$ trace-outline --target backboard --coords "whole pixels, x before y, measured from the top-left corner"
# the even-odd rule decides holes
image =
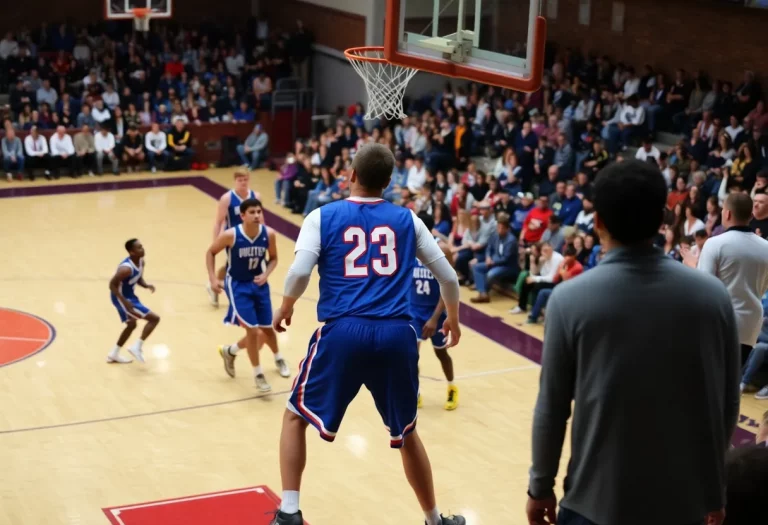
[[[540,0],[387,0],[384,51],[386,60],[395,65],[417,69],[437,74],[471,80],[525,92],[534,92],[540,87],[543,70],[546,21],[540,14]]]
[[[105,18],[115,20],[130,20],[134,18],[133,9],[138,8],[145,8],[150,10],[152,20],[153,19],[171,18],[172,14],[172,0],[105,0]]]

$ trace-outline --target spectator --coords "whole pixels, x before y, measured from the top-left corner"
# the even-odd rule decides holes
[[[684,209],[684,214],[685,218],[682,225],[682,234],[685,236],[693,236],[695,232],[705,229],[705,224],[697,216],[699,213],[695,205],[687,205]]]
[[[189,170],[194,152],[191,146],[191,135],[183,121],[177,119],[168,135],[169,157],[169,161],[166,167],[172,169],[185,170]]]
[[[112,163],[112,173],[116,175],[119,174],[119,160],[115,150],[116,144],[114,135],[103,125],[99,130],[94,139],[94,143],[96,154],[97,175],[103,175],[103,165],[105,157]]]
[[[549,220],[553,213],[548,204],[548,198],[540,195],[536,202],[536,207],[529,211],[524,221],[519,243],[526,246],[539,242],[547,228]]]
[[[327,167],[320,167],[320,173],[321,177],[317,184],[313,189],[309,191],[308,197],[303,214],[305,218],[311,211],[334,200],[334,194],[338,194],[339,190],[339,185]]]
[[[517,259],[517,239],[510,233],[509,215],[502,213],[497,217],[496,231],[491,235],[486,248],[485,257],[482,261],[473,265],[473,273],[478,296],[471,298],[471,303],[486,303],[490,302],[489,292],[493,285],[501,281],[514,281],[519,271],[519,267]]]
[[[576,194],[576,185],[574,182],[570,182],[566,185],[565,198],[556,214],[561,218],[564,225],[567,226],[573,226],[576,222],[577,217],[582,209],[582,201]]]
[[[67,169],[73,178],[75,175],[75,151],[72,138],[66,131],[65,126],[58,126],[55,133],[51,135],[49,147],[51,164],[50,165],[55,179],[59,179],[61,168]]]
[[[601,141],[595,141],[592,145],[592,150],[585,160],[582,167],[590,176],[590,178],[594,179],[598,172],[604,168],[608,164],[609,158],[609,153],[605,150],[604,145]]]
[[[553,162],[558,166],[559,172],[559,176],[564,179],[568,179],[572,176],[574,163],[574,154],[572,148],[568,142],[565,133],[560,133],[557,138],[557,147],[555,151]]]
[[[52,88],[49,79],[43,79],[41,87],[37,91],[36,95],[37,103],[40,104],[47,103],[51,108],[55,107],[58,99],[58,95],[55,89]]]
[[[241,101],[238,109],[233,116],[235,121],[240,122],[254,122],[256,118],[255,112],[249,108],[247,101]]]
[[[479,203],[478,208],[480,215],[477,239],[469,243],[469,247],[458,252],[455,263],[456,268],[458,273],[471,281],[473,275],[470,271],[470,262],[474,260],[481,261],[485,261],[486,249],[487,245],[491,236],[496,230],[496,221],[491,208],[487,203]]]
[[[768,411],[763,415],[757,437],[757,446],[747,446],[729,450],[726,459],[726,471],[725,484],[727,488],[725,498],[727,502],[724,525],[752,525],[765,510],[766,492],[768,485],[768,444],[766,440],[768,432]]]
[[[168,141],[165,133],[160,128],[159,124],[155,122],[151,126],[151,130],[145,136],[145,148],[150,168],[152,173],[156,173],[158,160],[163,168],[167,161],[169,154],[167,150]]]
[[[267,158],[268,150],[267,151],[269,137],[262,129],[261,125],[257,123],[252,133],[248,135],[244,144],[237,146],[237,151],[244,167],[248,167],[252,170],[258,169]]]
[[[289,153],[286,158],[286,162],[281,168],[275,182],[276,204],[279,204],[285,207],[291,207],[291,204],[289,200],[290,188],[298,173],[298,164],[296,158],[293,153]],[[313,169],[316,165],[312,165]]]
[[[655,163],[658,165],[661,153],[654,145],[651,137],[648,137],[643,140],[642,147],[636,152],[635,159],[642,161],[646,161],[650,158],[653,158]]]
[[[307,203],[309,192],[315,188],[321,179],[320,166],[311,166],[310,158],[302,158],[296,179],[294,180],[290,195],[290,201],[293,207],[292,213],[298,214],[302,213]]]
[[[562,255],[554,250],[552,245],[545,243],[541,245],[541,256],[538,261],[530,266],[529,273],[522,285],[518,298],[518,306],[510,310],[511,314],[516,315],[526,312],[531,298],[532,293],[534,298],[541,290],[554,287],[556,278],[560,265],[564,259]]]
[[[568,281],[581,274],[584,270],[582,263],[577,260],[577,251],[575,246],[570,245],[565,249],[563,259],[557,269],[557,273],[553,280],[554,287],[541,289],[536,296],[533,307],[526,321],[527,324],[537,324],[541,314],[548,301],[555,286],[562,282]],[[580,240],[580,237],[575,238]]]
[[[13,180],[12,171],[15,169],[20,179],[24,171],[25,158],[21,141],[15,134],[15,132],[12,128],[8,128],[1,142],[1,146],[3,159],[3,165],[6,176],[9,182]]]
[[[107,124],[111,119],[112,115],[109,109],[104,105],[104,100],[98,99],[94,102],[94,106],[92,112],[93,119],[95,120],[96,125],[102,126]]]
[[[50,179],[50,164],[48,143],[44,137],[40,135],[37,126],[31,126],[29,134],[25,138],[24,143],[26,156],[25,160],[25,164],[30,180],[34,180],[34,169],[40,169],[44,170],[45,178]]]
[[[96,126],[96,121],[91,112],[91,108],[89,104],[84,104],[81,109],[81,113],[77,116],[76,127],[81,128],[86,125],[93,130]]]
[[[93,177],[93,172],[96,152],[95,147],[95,139],[93,134],[88,126],[84,125],[79,132],[75,134],[73,140],[75,151],[74,159],[75,171],[78,175],[82,175],[87,170],[89,175]]]
[[[585,196],[582,201],[582,208],[576,218],[575,225],[579,231],[585,234],[589,234],[592,233],[594,226],[594,220],[595,212],[593,207],[593,203],[590,197]]]
[[[133,172],[135,167],[138,172],[138,166],[145,160],[144,142],[144,138],[139,132],[138,128],[133,126],[128,128],[126,135],[122,143],[122,159],[127,168],[128,173]]]
[[[643,131],[643,126],[645,119],[645,112],[643,108],[638,105],[639,103],[636,95],[631,95],[622,109],[619,121],[620,138],[622,146],[626,148],[631,145],[631,141],[639,134]]]
[[[753,213],[749,225],[750,229],[764,239],[768,238],[768,194],[764,193],[756,193],[753,199]]]
[[[637,513],[637,494],[652,494],[656,524],[722,523],[725,500],[725,452],[739,416],[737,339],[734,314],[724,287],[714,279],[694,273],[664,258],[650,243],[662,224],[662,213],[667,189],[658,170],[646,163],[630,160],[612,165],[599,175],[595,186],[596,228],[609,255],[596,268],[554,290],[547,307],[547,336],[544,341],[541,384],[534,414],[532,459],[527,510],[529,523],[544,523],[545,516],[554,516],[557,505],[554,489],[568,419],[573,413],[571,458],[558,523],[642,525],[649,519]],[[671,424],[686,434],[667,442],[657,440]],[[652,376],[655,386],[638,397],[635,390]],[[683,319],[697,319],[697,330],[679,330]],[[687,393],[703,389],[707,392],[694,396]],[[697,487],[680,493],[677,487]],[[584,329],[590,326],[602,326],[600,330]],[[657,447],[644,446],[653,441]]]
[[[757,342],[750,353],[743,371],[740,387],[742,394],[747,393],[753,393],[757,392],[756,399],[768,399],[768,364],[768,313],[764,307],[762,326]],[[765,388],[761,388],[764,384]]]
[[[408,173],[406,185],[408,190],[412,196],[419,194],[421,189],[426,181],[427,173],[423,157],[420,155],[416,155],[413,160],[413,163],[408,171]],[[473,200],[477,200],[475,197]]]
[[[106,83],[105,91],[102,95],[102,99],[106,109],[110,111],[114,111],[116,107],[120,106],[120,95],[116,92],[112,83]]]
[[[272,80],[267,76],[265,71],[261,69],[258,74],[257,77],[252,80],[252,91],[258,106],[262,108],[267,108],[271,106],[271,99],[273,87],[272,84]]]

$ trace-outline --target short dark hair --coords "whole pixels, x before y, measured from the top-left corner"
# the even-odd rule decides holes
[[[764,444],[736,448],[729,451],[726,457],[726,483],[727,491],[726,498],[727,504],[726,509],[728,525],[744,525],[754,523],[757,516],[765,515],[765,488],[768,484],[768,448]]]
[[[575,246],[571,244],[569,244],[565,249],[563,255],[567,257],[568,256],[574,257],[578,254],[577,253]]]
[[[753,203],[751,198],[748,194],[740,193],[732,193],[727,196],[723,206],[732,212],[734,220],[739,223],[745,223],[749,222],[752,216]]]
[[[418,214],[419,220],[420,218],[430,232],[434,227],[435,226],[434,219],[431,215],[426,212],[422,212]]]
[[[124,246],[127,252],[129,253],[132,251],[134,244],[139,240],[136,238],[131,238],[125,242]]]
[[[550,218],[549,220],[551,224],[561,224],[563,223],[563,219],[558,215],[554,215],[554,213]]]
[[[394,166],[395,160],[392,151],[387,147],[381,144],[375,143],[371,143],[363,146],[358,150],[352,162],[352,167],[355,171],[360,184],[366,189],[379,190],[384,188],[388,185],[394,170]]]
[[[694,237],[697,238],[708,238],[708,235],[705,229],[699,229],[694,233]]]
[[[254,207],[259,207],[263,208],[262,204],[260,200],[255,198],[248,198],[241,202],[240,206],[239,206],[241,214],[245,213],[249,208]]]
[[[602,170],[596,178],[593,193],[593,204],[599,219],[613,238],[620,243],[628,245],[649,241],[656,235],[663,221],[667,197],[666,183],[658,167],[638,160],[631,159],[620,163],[615,163]]]

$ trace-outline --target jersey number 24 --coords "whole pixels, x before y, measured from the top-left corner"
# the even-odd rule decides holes
[[[389,226],[376,226],[368,236],[362,227],[353,226],[346,229],[343,235],[344,244],[351,244],[355,246],[345,255],[344,277],[369,277],[369,265],[363,264],[358,264],[359,259],[365,255],[371,245],[378,245],[381,257],[370,258],[370,267],[377,276],[391,276],[397,271],[396,238],[395,233]]]

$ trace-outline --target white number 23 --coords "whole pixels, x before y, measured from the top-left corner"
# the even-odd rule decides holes
[[[370,245],[378,244],[382,258],[371,258],[370,267],[377,276],[392,276],[397,269],[396,244],[396,237],[394,232],[389,226],[377,226],[370,232]],[[345,256],[344,277],[368,277],[370,268],[364,264],[358,264],[358,260],[368,251],[368,241],[366,233],[361,227],[354,226],[346,229],[343,235],[344,244],[352,244],[356,245]]]

